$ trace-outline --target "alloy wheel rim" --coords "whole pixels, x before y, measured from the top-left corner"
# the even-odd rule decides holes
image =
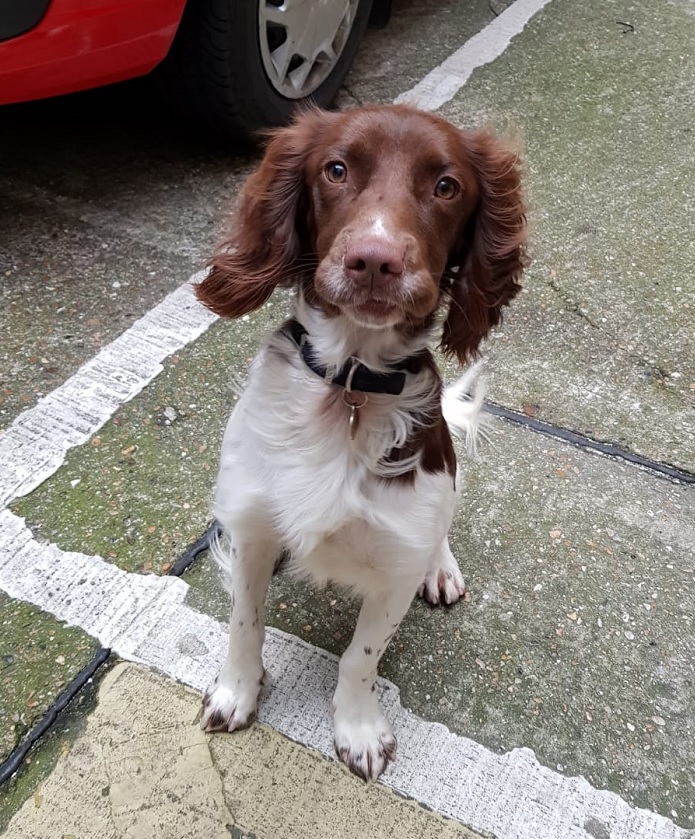
[[[359,0],[259,0],[259,32],[261,56],[266,74],[274,89],[286,98],[299,99],[309,96],[325,81],[335,66],[346,45],[354,22]]]

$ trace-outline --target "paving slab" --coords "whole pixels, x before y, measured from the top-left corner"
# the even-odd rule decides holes
[[[599,0],[552,0],[497,61],[476,70],[469,82],[440,113],[461,125],[492,123],[521,139],[530,201],[533,263],[525,278],[526,291],[512,306],[505,327],[490,347],[492,398],[506,405],[597,438],[612,441],[645,455],[693,471],[695,467],[695,295],[691,269],[695,261],[695,217],[692,186],[695,181],[692,127],[695,121],[695,63],[692,46],[695,41],[695,21],[691,1],[677,0],[663,4],[632,2],[609,5]]]
[[[199,695],[142,667],[120,664],[107,675],[100,687],[97,706],[86,721],[85,728],[55,769],[11,820],[4,836],[53,839],[57,836],[142,837],[162,836],[249,839],[287,839],[298,836],[320,839],[330,835],[358,839],[365,837],[473,838],[480,835],[378,785],[365,785],[339,765],[259,724],[234,736],[205,735],[197,724]]]

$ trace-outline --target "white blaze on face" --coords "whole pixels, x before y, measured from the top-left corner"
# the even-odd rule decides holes
[[[380,214],[376,214],[373,218],[370,226],[365,234],[377,237],[388,237],[389,235],[384,217]]]

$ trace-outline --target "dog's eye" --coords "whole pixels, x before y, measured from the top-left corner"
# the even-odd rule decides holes
[[[459,194],[460,190],[460,186],[453,178],[447,177],[442,177],[436,185],[434,193],[436,197],[446,200],[451,200]]]
[[[345,182],[347,177],[347,168],[341,161],[331,161],[325,166],[324,171],[325,177],[332,183],[339,184]]]

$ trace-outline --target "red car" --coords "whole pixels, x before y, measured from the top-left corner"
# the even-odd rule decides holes
[[[261,127],[287,122],[298,103],[309,99],[325,107],[332,101],[352,62],[371,15],[373,22],[385,23],[391,0],[325,0],[0,0],[0,105],[63,94],[120,81],[149,73],[155,68],[169,95],[183,100],[190,110],[232,135],[249,135]]]

